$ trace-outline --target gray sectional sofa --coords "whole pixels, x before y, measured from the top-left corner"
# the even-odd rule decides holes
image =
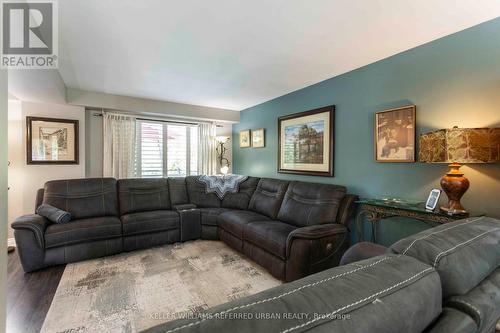
[[[152,333],[236,332],[240,333],[267,332],[304,332],[415,333],[419,332],[438,333],[493,333],[497,322],[500,318],[500,220],[484,217],[461,220],[436,227],[401,240],[377,256],[326,270],[254,295],[215,307],[192,318],[164,323],[143,332]],[[373,253],[380,252],[380,248],[375,246]],[[366,246],[361,245],[365,256]]]
[[[36,206],[47,204],[71,213],[73,219],[70,223],[56,224],[41,216],[34,214],[20,217],[12,225],[22,265],[26,272],[57,265],[165,244],[196,239],[221,240],[266,268],[277,278],[288,282],[337,265],[343,253],[349,247],[349,232],[347,223],[354,210],[356,196],[346,194],[346,187],[340,186],[250,177],[240,185],[239,192],[227,194],[221,201],[214,193],[207,193],[204,185],[196,175],[183,178],[141,179],[116,180],[109,178],[48,181],[38,193]]]

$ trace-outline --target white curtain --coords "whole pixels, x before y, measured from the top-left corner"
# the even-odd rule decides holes
[[[216,145],[216,125],[212,123],[200,123],[198,127],[198,170],[201,175],[213,175],[218,173],[217,168]]]
[[[103,173],[105,177],[113,177],[118,179],[135,177],[135,156],[136,134],[136,118],[128,116],[105,113],[103,115],[103,140],[104,144],[103,151]]]

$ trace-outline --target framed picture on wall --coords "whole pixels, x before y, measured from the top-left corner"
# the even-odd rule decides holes
[[[240,130],[239,140],[240,144],[240,148],[247,148],[251,146],[251,134],[250,130],[242,130],[241,132]]]
[[[334,105],[281,117],[278,120],[278,172],[322,176],[333,176],[334,144],[334,120],[335,108]]]
[[[375,113],[374,136],[374,146],[375,160],[378,162],[399,162],[408,163],[415,162],[415,143],[416,139],[415,135],[416,119],[416,107],[413,105],[402,107],[401,108],[391,109]]]
[[[79,124],[78,120],[62,119],[34,117],[26,117],[27,131],[27,164],[79,164]]]
[[[251,136],[252,138],[252,147],[257,148],[261,148],[265,147],[265,131],[262,127],[261,129],[258,129],[252,130]]]

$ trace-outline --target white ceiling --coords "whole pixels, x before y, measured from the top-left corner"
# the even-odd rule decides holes
[[[237,110],[241,110],[444,36],[500,16],[500,0],[232,0],[60,0],[59,5],[60,45],[60,72],[67,87],[101,92]]]

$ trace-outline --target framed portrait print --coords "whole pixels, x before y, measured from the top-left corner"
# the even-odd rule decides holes
[[[279,145],[278,158],[278,172],[322,176],[333,176],[334,134],[334,120],[335,108],[334,105],[281,117],[278,120],[278,141]]]
[[[251,146],[251,135],[250,130],[243,130],[241,131],[240,132],[239,140],[240,142],[240,148],[247,148]]]
[[[415,155],[416,151],[415,146],[416,138],[415,134],[416,120],[416,108],[413,104],[409,106],[387,110],[375,113],[374,136],[374,146],[375,160],[378,162],[399,162],[408,163],[415,162]]]
[[[26,117],[27,131],[27,164],[79,164],[79,124],[78,120],[32,117]]]
[[[252,130],[251,136],[252,140],[252,147],[257,148],[261,148],[265,147],[265,131],[262,127],[261,129],[258,129]]]

